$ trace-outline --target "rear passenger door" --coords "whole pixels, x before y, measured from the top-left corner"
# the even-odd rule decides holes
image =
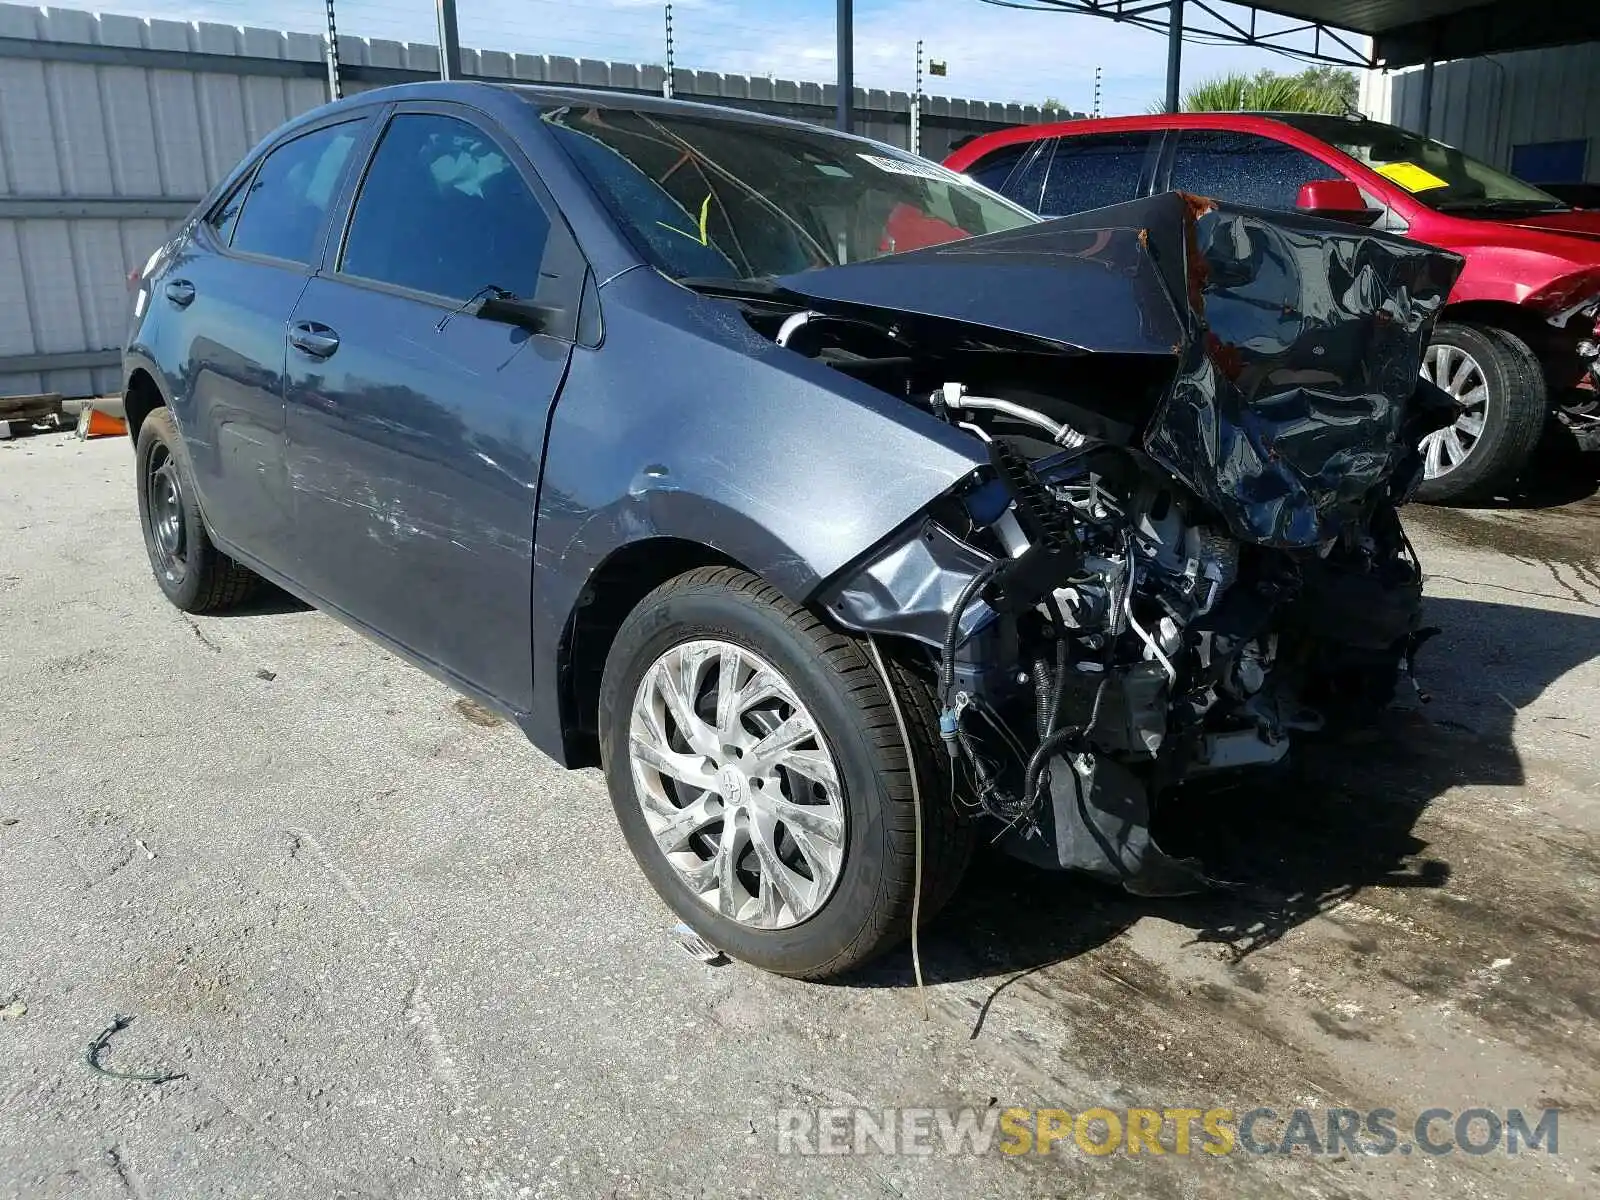
[[[1343,178],[1340,172],[1313,155],[1277,139],[1250,132],[1185,128],[1174,132],[1167,188],[1217,199],[1229,203],[1280,211],[1294,211],[1301,186],[1308,182]]]
[[[291,573],[290,516],[284,457],[284,336],[287,322],[320,249],[330,209],[369,123],[362,115],[344,117],[294,134],[268,151],[219,201],[152,288],[151,304],[164,307],[158,333],[157,361],[182,364],[172,384],[174,408],[194,470],[201,503],[211,530],[221,539],[279,572]]]
[[[342,236],[331,237],[322,270],[309,282],[289,322],[287,417],[290,466],[304,582],[316,595],[425,662],[515,710],[531,706],[531,585],[534,508],[545,428],[571,354],[586,266],[556,209],[513,141],[475,110],[443,103],[409,103],[393,111],[360,180]],[[492,286],[561,311],[539,332],[473,316],[468,305]]]

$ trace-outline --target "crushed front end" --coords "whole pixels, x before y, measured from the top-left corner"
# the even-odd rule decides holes
[[[1396,514],[1421,479],[1420,439],[1453,419],[1453,406],[1418,376],[1422,349],[1460,267],[1459,258],[1409,241],[1304,218],[1270,216],[1172,194],[1064,220],[784,280],[791,311],[750,315],[773,326],[775,340],[897,394],[986,443],[990,466],[827,584],[818,601],[841,626],[916,644],[935,688],[956,803],[993,825],[1011,851],[1041,863],[1093,872],[1143,895],[1190,891],[1203,881],[1195,864],[1165,856],[1150,837],[1152,814],[1167,795],[1201,774],[1267,767],[1282,760],[1295,736],[1368,715],[1391,699],[1421,641],[1422,574]]]

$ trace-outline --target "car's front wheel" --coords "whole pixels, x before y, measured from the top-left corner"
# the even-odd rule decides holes
[[[261,579],[217,549],[205,528],[187,455],[169,410],[160,406],[149,413],[140,426],[136,447],[138,504],[147,550],[156,580],[169,601],[184,612],[201,613],[227,608],[247,598],[259,585]]]
[[[679,577],[651,592],[620,628],[606,664],[599,717],[608,786],[622,830],[647,877],[668,906],[707,940],[732,956],[777,973],[814,978],[837,974],[897,944],[910,930],[917,830],[910,772],[917,770],[923,818],[922,918],[926,920],[953,892],[971,854],[972,832],[951,806],[948,759],[936,752],[936,724],[930,689],[913,673],[886,659],[915,752],[909,759],[882,677],[860,641],[835,631],[746,571],[708,567]]]
[[[1512,482],[1529,461],[1542,435],[1548,412],[1547,392],[1540,363],[1527,344],[1515,335],[1494,327],[1441,322],[1423,356],[1422,376],[1452,395],[1461,409],[1453,425],[1427,435],[1422,444],[1425,476],[1416,496],[1428,503],[1460,503],[1486,498]]]

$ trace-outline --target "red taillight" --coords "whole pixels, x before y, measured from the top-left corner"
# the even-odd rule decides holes
[[[142,282],[142,274],[140,270],[136,268],[129,272],[127,278],[127,287],[130,292],[138,289]]]

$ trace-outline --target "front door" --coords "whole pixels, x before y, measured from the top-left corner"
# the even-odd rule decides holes
[[[290,319],[287,379],[288,452],[303,581],[324,600],[421,658],[515,709],[531,705],[531,571],[536,488],[547,418],[565,374],[584,270],[564,226],[552,220],[529,167],[505,139],[449,105],[404,105],[389,120],[355,198],[341,245],[329,245],[324,271],[311,278]],[[563,309],[544,333],[472,316],[469,303],[492,288]]]

